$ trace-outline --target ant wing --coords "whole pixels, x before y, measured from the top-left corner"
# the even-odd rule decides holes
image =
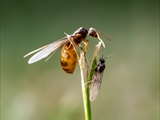
[[[103,76],[103,71],[102,73],[96,72],[95,72],[93,76],[93,79],[92,79],[89,92],[90,92],[90,101],[94,101],[96,98],[98,94],[100,89]]]
[[[59,49],[61,47],[65,44],[69,42],[70,41],[66,38],[68,37],[65,37],[52,43],[44,46],[33,51],[25,55],[24,57],[26,57],[34,53],[37,53],[31,57],[28,62],[30,64],[34,63],[42,59],[47,57],[48,56],[52,53]]]

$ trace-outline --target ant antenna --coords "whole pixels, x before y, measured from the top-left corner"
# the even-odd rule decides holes
[[[111,54],[105,57],[104,59],[105,59],[114,55],[118,55],[116,53],[112,53],[114,54]]]
[[[112,40],[108,37],[108,36],[103,34],[102,32],[98,31],[97,32],[110,41]]]

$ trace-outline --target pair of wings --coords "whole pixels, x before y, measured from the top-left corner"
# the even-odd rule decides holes
[[[42,59],[47,57],[52,53],[54,53],[65,44],[69,42],[68,38],[66,37],[63,38],[58,40],[52,43],[41,47],[35,50],[30,52],[23,57],[26,57],[32,54],[37,53],[31,57],[28,62],[30,64],[34,63]],[[102,73],[96,72],[95,72],[93,76],[93,79],[91,80],[90,91],[90,100],[93,101],[95,100],[99,92],[103,76],[103,71]],[[71,36],[73,36],[72,34]]]
[[[96,72],[95,72],[91,81],[90,90],[89,88],[90,96],[90,101],[94,101],[96,98],[98,94],[100,89],[103,76],[103,71],[102,73]]]
[[[63,38],[58,40],[50,44],[46,45],[31,52],[25,55],[24,57],[26,57],[32,54],[37,53],[31,57],[28,62],[30,64],[34,63],[44,58],[48,57],[51,53],[55,53],[56,51],[57,50],[63,46],[65,44],[69,42],[68,38],[66,37]]]

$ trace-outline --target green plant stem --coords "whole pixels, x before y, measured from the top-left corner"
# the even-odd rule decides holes
[[[89,96],[89,88],[85,86],[88,76],[88,71],[89,69],[88,64],[86,58],[86,56],[85,56],[83,51],[81,51],[80,58],[77,52],[76,46],[71,37],[71,36],[66,33],[64,33],[68,36],[67,37],[70,41],[74,47],[75,51],[76,51],[77,57],[79,61],[80,70],[81,74],[81,78],[82,90],[83,100],[84,106],[85,116],[85,120],[92,120],[91,115],[91,108]]]
[[[64,34],[66,34],[68,39],[69,39],[73,46],[76,52],[78,60],[79,60],[80,71],[81,73],[81,77],[82,93],[84,106],[85,116],[85,120],[92,120],[91,113],[91,108],[89,96],[89,88],[85,86],[88,76],[88,72],[89,68],[86,58],[86,56],[85,56],[83,51],[81,51],[80,56],[80,58],[77,51],[76,46],[71,37],[71,36],[66,33]]]
[[[80,55],[80,61],[79,62],[80,66],[81,78],[82,92],[83,100],[84,108],[85,116],[85,120],[92,120],[91,109],[90,101],[89,96],[89,88],[88,88],[86,83],[88,78],[88,66],[86,69],[87,64],[86,66],[87,62],[86,64],[84,53],[82,52]]]
[[[96,46],[93,57],[91,67],[90,69],[89,67],[87,62],[86,61],[86,55],[85,57],[84,52],[81,52],[79,62],[80,70],[81,74],[81,78],[82,92],[83,100],[84,108],[85,116],[85,120],[92,120],[91,109],[90,97],[89,92],[89,83],[93,82],[91,81],[94,73],[94,70],[97,64],[97,59],[99,51],[101,44],[101,42],[99,42]],[[89,72],[89,68],[90,70],[90,74]]]
[[[89,90],[90,89],[86,88],[82,90],[83,98],[84,107],[85,115],[85,120],[92,120],[91,109],[90,101],[89,96]]]

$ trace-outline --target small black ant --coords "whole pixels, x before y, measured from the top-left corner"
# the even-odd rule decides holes
[[[99,92],[101,86],[103,75],[103,73],[106,67],[105,64],[105,59],[113,55],[114,55],[116,54],[112,54],[108,56],[104,58],[103,59],[103,54],[102,56],[99,60],[99,63],[94,70],[94,74],[91,81],[90,89],[89,93],[90,91],[90,101],[94,101],[96,98]]]

